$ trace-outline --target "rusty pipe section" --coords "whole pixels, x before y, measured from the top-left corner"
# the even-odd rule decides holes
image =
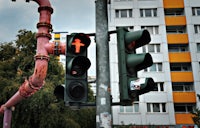
[[[38,31],[37,36],[36,34],[37,42],[37,49],[35,57],[34,55],[35,61],[35,67],[33,75],[28,78],[30,79],[25,80],[25,82],[21,85],[19,89],[5,104],[1,106],[0,110],[0,114],[4,112],[5,108],[9,108],[15,105],[20,101],[32,95],[37,91],[43,86],[45,82],[44,81],[46,77],[47,73],[48,63],[49,60],[48,51],[51,51],[47,48],[49,47],[45,47],[49,42],[50,38],[51,40],[51,35],[50,33],[52,29],[51,20],[51,15],[53,12],[53,8],[52,8],[50,3],[49,0],[32,0],[39,4],[38,12],[40,13],[39,22],[37,25]]]

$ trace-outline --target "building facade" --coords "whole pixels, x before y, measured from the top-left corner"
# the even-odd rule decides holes
[[[109,30],[116,30],[117,27],[128,27],[129,31],[133,31],[137,30],[146,29],[151,33],[151,42],[147,45],[137,49],[137,53],[149,52],[152,56],[153,60],[153,66],[139,72],[137,77],[152,77],[157,85],[157,90],[141,95],[138,102],[134,102],[132,106],[113,106],[113,125],[120,125],[122,124],[127,125],[145,126],[149,125],[167,127],[195,127],[191,117],[191,111],[198,106],[200,109],[200,34],[200,0],[111,0],[111,1],[108,7],[108,14]],[[109,44],[110,58],[111,82],[113,102],[119,102],[119,91],[118,87],[119,85],[118,70],[117,45],[116,35],[111,35],[111,40]]]

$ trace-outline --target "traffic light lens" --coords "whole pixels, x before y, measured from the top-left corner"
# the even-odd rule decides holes
[[[72,67],[71,74],[74,76],[81,76],[83,73],[84,75],[84,73],[80,66],[78,65],[76,65]]]
[[[89,68],[91,64],[90,60],[86,57],[82,56],[79,56],[77,57],[72,60],[72,64],[71,69],[68,70],[70,70],[70,74],[75,77],[77,76],[81,76],[85,74],[83,73],[87,73],[86,72]]]
[[[77,82],[72,82],[69,86],[69,94],[72,99],[77,100],[82,100],[80,99],[84,98],[86,91],[85,93],[85,88],[84,87],[81,83]]]
[[[71,35],[73,36],[72,37],[68,44],[69,49],[72,53],[76,54],[80,54],[84,52],[85,52],[89,45],[90,45],[91,41],[88,35],[81,33],[75,33]]]

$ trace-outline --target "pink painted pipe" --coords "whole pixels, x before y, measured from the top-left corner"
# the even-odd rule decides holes
[[[24,82],[20,87],[19,89],[6,103],[0,107],[0,113],[4,113],[4,110],[6,110],[6,108],[10,108],[15,105],[22,100],[32,95],[37,91],[43,86],[45,82],[44,81],[46,77],[47,73],[48,64],[49,58],[48,53],[49,55],[49,51],[52,51],[51,47],[48,47],[49,43],[49,41],[51,38],[51,34],[49,33],[52,29],[52,25],[50,24],[51,20],[51,15],[53,12],[53,8],[52,8],[50,3],[49,0],[32,0],[39,4],[38,12],[40,13],[39,22],[37,25],[38,31],[36,38],[37,38],[37,51],[35,57],[35,67],[33,75],[29,77],[29,79]],[[63,45],[62,48],[64,47]]]

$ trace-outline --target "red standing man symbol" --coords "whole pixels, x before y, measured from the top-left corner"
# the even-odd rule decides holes
[[[76,46],[75,47],[75,53],[80,53],[81,51],[81,46],[85,46],[85,44],[80,42],[82,41],[79,39],[75,39],[73,43],[72,41],[72,45]]]

